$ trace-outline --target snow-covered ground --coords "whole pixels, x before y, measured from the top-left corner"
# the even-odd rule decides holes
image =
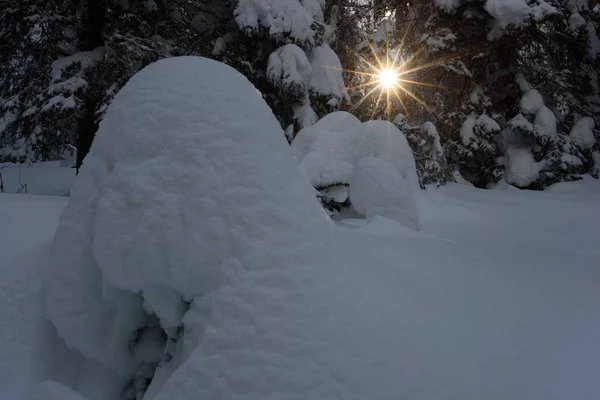
[[[486,191],[453,184],[417,195],[422,230],[417,232],[380,217],[367,225],[364,220],[346,219],[338,222],[332,239],[300,259],[294,268],[283,265],[279,270],[251,271],[231,267],[213,304],[213,312],[198,348],[157,394],[157,399],[378,399],[468,399],[505,400],[592,399],[600,397],[600,183],[592,179],[557,185],[544,192],[521,191],[509,188]],[[83,371],[94,367],[83,363],[80,370],[65,369],[67,353],[76,362],[78,355],[69,353],[42,317],[41,292],[42,263],[67,199],[32,195],[0,195],[0,339],[0,399],[37,399],[44,392],[53,399],[76,399],[78,395],[55,383],[32,384],[53,378],[90,398],[104,398],[97,392],[104,382],[84,382]]]

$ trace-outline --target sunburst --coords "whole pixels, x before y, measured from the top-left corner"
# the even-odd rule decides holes
[[[393,102],[397,101],[406,115],[410,114],[406,106],[406,98],[412,99],[433,112],[426,102],[415,94],[411,87],[415,85],[447,89],[442,86],[410,79],[413,73],[439,65],[450,60],[446,59],[421,64],[417,61],[425,48],[421,49],[405,59],[401,59],[401,50],[390,51],[388,42],[386,43],[385,56],[380,57],[377,51],[367,37],[364,41],[368,44],[372,57],[370,61],[362,55],[357,53],[354,54],[368,67],[368,71],[344,71],[367,77],[367,82],[348,89],[353,90],[360,89],[366,91],[361,99],[351,107],[350,112],[356,109],[372,96],[377,96],[371,119],[375,114],[382,100],[385,99],[387,117],[389,120]],[[398,46],[402,50],[406,38],[405,34]]]

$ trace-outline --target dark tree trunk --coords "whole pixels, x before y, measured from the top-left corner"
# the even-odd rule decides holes
[[[106,0],[82,0],[81,5],[82,10],[81,27],[79,42],[80,49],[84,51],[89,51],[104,44],[103,31],[105,22]],[[94,82],[90,82],[91,88],[90,92],[85,101],[84,110],[78,123],[77,158],[76,163],[77,173],[90,149],[98,127],[95,116],[95,112],[101,97],[96,95],[94,88]]]

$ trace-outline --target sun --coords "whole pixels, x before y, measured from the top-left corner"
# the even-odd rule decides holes
[[[377,72],[376,78],[379,84],[387,90],[391,90],[399,84],[399,75],[397,70],[390,68],[384,68]]]

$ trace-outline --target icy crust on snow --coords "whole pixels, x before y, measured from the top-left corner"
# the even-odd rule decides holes
[[[148,312],[156,313],[167,335],[183,326],[185,350],[191,352],[200,336],[211,296],[222,281],[223,265],[244,261],[244,268],[269,268],[286,261],[276,251],[325,231],[329,223],[313,194],[313,190],[295,167],[281,128],[271,111],[245,77],[226,65],[199,57],[179,57],[162,60],[147,67],[133,77],[117,95],[102,122],[91,150],[76,181],[53,243],[48,270],[46,304],[47,314],[67,344],[121,374],[130,374],[136,363],[131,346],[136,330],[148,323]]]
[[[354,168],[350,180],[349,192],[350,200],[355,210],[369,221],[373,220],[377,216],[382,216],[393,220],[415,230],[419,230],[418,212],[414,197],[413,189],[408,186],[402,176],[395,167],[385,160],[367,157],[360,160]]]
[[[413,154],[403,133],[394,125],[386,121],[369,121],[362,124],[355,116],[341,111],[328,114],[314,125],[300,131],[291,145],[295,157],[300,167],[305,170],[313,186],[318,187],[349,183],[353,168],[360,159],[367,157],[381,158],[392,164],[400,173],[409,187],[414,188],[418,187],[418,178]]]

